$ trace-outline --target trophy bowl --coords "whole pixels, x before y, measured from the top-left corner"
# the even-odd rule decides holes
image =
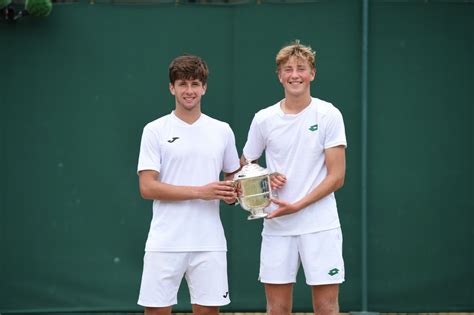
[[[247,219],[250,220],[267,217],[268,213],[263,210],[272,203],[270,199],[272,194],[270,183],[270,174],[268,170],[254,163],[249,163],[241,168],[241,171],[234,175],[234,184],[238,193],[238,197],[237,198],[238,202],[243,209],[250,212],[250,214]]]

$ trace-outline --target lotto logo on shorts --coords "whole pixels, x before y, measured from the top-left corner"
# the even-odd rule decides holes
[[[331,269],[328,273],[329,275],[333,276],[339,273],[339,269],[335,268]]]

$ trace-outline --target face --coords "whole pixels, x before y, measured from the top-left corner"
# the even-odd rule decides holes
[[[169,87],[171,94],[175,96],[176,102],[176,106],[189,111],[194,109],[200,105],[202,95],[204,95],[206,90],[206,85],[199,80],[195,79],[196,80],[176,80],[173,85],[170,83]]]
[[[293,95],[294,96],[298,96],[310,93],[310,83],[314,80],[315,76],[315,71],[309,63],[303,59],[293,56],[288,59],[288,61],[280,66],[278,73],[278,77],[283,86],[285,90],[285,94]]]

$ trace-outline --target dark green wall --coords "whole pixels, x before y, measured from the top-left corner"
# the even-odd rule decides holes
[[[341,288],[341,311],[361,311],[361,185],[361,77],[362,7],[360,1],[340,0],[308,4],[219,6],[122,6],[78,4],[56,5],[48,19],[25,18],[14,24],[0,23],[1,67],[0,75],[0,313],[66,311],[141,311],[136,302],[141,274],[143,251],[151,214],[151,203],[140,199],[135,171],[142,128],[148,122],[171,111],[174,103],[167,89],[167,67],[171,59],[181,53],[195,53],[207,59],[211,72],[208,91],[203,101],[203,112],[230,123],[235,131],[239,153],[245,142],[247,130],[254,113],[284,97],[274,72],[274,57],[279,48],[297,37],[317,50],[317,77],[312,89],[314,95],[334,103],[344,114],[348,141],[346,185],[337,195],[344,236],[344,255],[346,263],[346,281]],[[370,311],[474,311],[474,281],[473,180],[473,144],[474,62],[474,4],[457,1],[371,1],[369,22],[368,167],[368,305]],[[232,303],[221,311],[264,311],[265,301],[262,285],[257,283],[261,221],[247,221],[245,212],[236,207],[221,206],[229,247],[229,271]],[[301,276],[295,290],[294,311],[311,311],[310,293]],[[187,291],[183,286],[176,312],[190,310]]]
[[[474,310],[474,230],[472,226],[474,205],[473,190],[474,169],[472,165],[474,145],[473,139],[474,71],[474,4],[440,3],[401,5],[390,3],[377,3],[372,6],[370,57],[369,172],[369,246],[372,251],[369,266],[370,298],[374,309],[382,309],[396,301],[405,301],[399,306],[403,311],[444,310]]]

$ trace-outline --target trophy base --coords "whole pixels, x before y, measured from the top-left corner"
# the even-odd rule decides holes
[[[247,220],[253,220],[261,218],[266,218],[264,217],[268,216],[268,213],[264,212],[260,212],[258,213],[253,213],[247,217]]]

